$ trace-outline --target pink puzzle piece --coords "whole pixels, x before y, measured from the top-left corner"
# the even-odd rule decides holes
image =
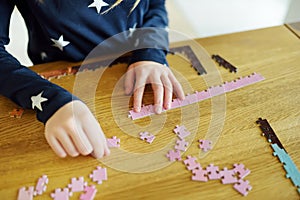
[[[86,192],[80,195],[80,200],[93,200],[97,192],[97,190],[95,186],[93,185],[89,186],[86,186],[84,190]]]
[[[235,183],[237,182],[237,178],[233,176],[235,175],[233,170],[229,170],[226,168],[224,168],[221,172],[220,170],[220,175],[222,179],[222,183],[224,184],[228,184]]]
[[[167,154],[166,157],[168,157],[170,162],[171,160],[172,162],[177,160],[180,161],[181,159],[180,151],[179,150],[175,150],[174,152],[174,150],[170,150]]]
[[[186,152],[184,151],[186,151],[189,144],[189,143],[184,140],[185,139],[181,140],[180,139],[176,141],[176,144],[174,148],[178,150]]]
[[[120,146],[120,139],[115,136],[111,137],[113,138],[107,138],[107,144],[109,148],[119,148]]]
[[[234,189],[241,193],[243,196],[247,196],[248,195],[248,191],[252,190],[252,186],[250,185],[248,180],[245,181],[241,179],[237,182],[239,183],[234,184]]]
[[[192,170],[196,169],[200,169],[201,167],[201,165],[197,162],[197,158],[196,157],[188,156],[187,155],[187,159],[183,161],[187,168],[187,169],[191,171]]]
[[[155,136],[148,132],[141,132],[140,134],[140,138],[141,140],[145,140],[147,142],[151,144],[154,140],[155,138]]]
[[[195,169],[191,172],[193,173],[192,180],[197,181],[207,182],[208,180],[207,175],[207,171],[203,169],[200,167],[201,168]]]
[[[200,148],[205,152],[213,148],[212,147],[211,145],[213,143],[209,140],[197,140],[200,142],[199,147]]]
[[[214,164],[210,164],[206,169],[208,174],[208,178],[211,180],[217,180],[221,178],[220,175],[219,171],[219,167],[217,166],[212,165]]]
[[[196,92],[196,94],[198,101],[201,101],[207,99],[211,97],[210,93],[206,90],[207,91]]]
[[[68,191],[70,190],[68,188],[60,189],[62,188],[57,188],[54,193],[51,193],[51,197],[55,200],[69,200],[69,197],[72,196],[72,193]]]
[[[185,126],[184,125],[180,126],[178,124],[174,130],[173,130],[176,135],[181,139],[183,140],[184,138],[190,135],[190,134],[189,130],[188,132]]]
[[[232,170],[236,173],[237,173],[239,178],[242,179],[248,175],[249,175],[251,171],[248,169],[247,170],[243,164],[234,164],[234,169]]]
[[[34,196],[39,195],[41,195],[46,191],[48,182],[49,182],[49,180],[47,176],[48,175],[43,175],[43,176],[39,178],[35,187]]]
[[[99,183],[97,184],[102,184],[102,183],[103,180],[107,180],[107,172],[106,168],[102,168],[98,166],[97,165],[97,169],[95,170],[93,170],[92,175],[91,173],[89,177],[93,180],[93,181]]]
[[[81,192],[83,191],[85,186],[87,186],[87,182],[84,182],[84,178],[83,177],[79,177],[78,179],[76,178],[72,178],[71,180],[71,184],[68,184],[68,188],[72,191],[70,192]]]
[[[25,187],[20,188],[18,194],[17,200],[31,200],[33,199],[34,191],[34,187],[32,186],[28,188],[28,189],[27,191]]]

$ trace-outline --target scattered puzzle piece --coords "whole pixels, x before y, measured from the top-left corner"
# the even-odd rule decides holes
[[[18,194],[17,200],[31,200],[33,199],[34,191],[34,187],[32,186],[28,188],[28,189],[27,191],[25,187],[20,188]]]
[[[212,147],[211,145],[213,143],[209,140],[197,140],[200,142],[199,147],[201,149],[205,152],[213,148]]]
[[[184,140],[185,139],[181,140],[180,139],[176,141],[176,144],[174,148],[178,150],[183,151],[185,152],[187,149],[189,143]]]
[[[69,200],[69,197],[72,196],[72,193],[68,191],[70,190],[68,188],[60,189],[62,188],[57,188],[54,193],[51,193],[51,197],[55,200]]]
[[[83,191],[85,186],[87,186],[87,182],[84,182],[84,178],[82,177],[77,178],[79,179],[75,178],[72,178],[71,180],[71,184],[68,184],[68,188],[72,191],[70,192],[79,192]]]
[[[183,140],[184,138],[190,135],[190,133],[183,124],[182,126],[177,125],[175,129],[173,130],[176,135],[181,139]]]
[[[166,157],[168,157],[170,162],[171,160],[172,162],[177,160],[180,161],[181,159],[180,151],[179,150],[175,150],[174,152],[174,150],[170,150],[167,154]]]
[[[221,172],[220,170],[220,175],[222,179],[221,180],[223,184],[228,184],[235,183],[237,182],[237,178],[233,175],[235,175],[233,170],[229,170],[226,168],[224,168]]]
[[[206,168],[208,174],[208,178],[211,180],[217,180],[221,178],[219,171],[219,167],[217,166],[213,166],[215,165],[211,164],[207,167]]]
[[[46,191],[48,182],[49,182],[49,180],[47,176],[48,175],[43,175],[43,176],[39,178],[35,188],[34,195],[34,196],[39,195],[41,195]]]
[[[192,170],[196,169],[200,169],[201,167],[201,165],[197,162],[197,158],[196,157],[188,156],[187,155],[187,159],[183,161],[187,168],[187,169],[191,171]]]
[[[207,171],[203,169],[200,167],[199,168],[192,170],[193,176],[192,175],[192,180],[197,181],[207,182],[208,180],[207,175]]]
[[[115,136],[111,137],[113,138],[107,138],[107,143],[108,147],[113,148],[119,148],[120,146],[120,139]]]
[[[246,176],[250,174],[251,171],[249,169],[245,169],[245,166],[242,164],[234,164],[234,168],[233,171],[239,175],[237,176],[241,179],[245,178]]]
[[[80,200],[93,200],[97,192],[97,190],[94,185],[90,185],[92,186],[86,186],[84,190],[86,192],[82,194],[80,196]]]
[[[140,134],[140,138],[141,140],[145,140],[147,142],[151,144],[154,140],[155,138],[156,137],[148,132],[141,132]]]
[[[234,184],[233,188],[242,194],[242,195],[247,196],[248,194],[248,190],[249,192],[252,188],[252,186],[250,185],[248,180],[245,181],[241,179],[237,182],[239,183]]]
[[[21,118],[23,114],[24,110],[20,108],[15,108],[17,109],[13,109],[13,111],[9,112],[9,116],[12,117],[17,118]]]
[[[103,179],[104,180],[107,180],[107,172],[106,168],[102,168],[98,166],[97,165],[97,169],[92,172],[89,177],[95,182],[99,183],[97,184],[102,184]]]

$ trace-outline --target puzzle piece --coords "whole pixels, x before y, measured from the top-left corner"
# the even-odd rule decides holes
[[[213,143],[209,140],[197,140],[200,142],[199,147],[201,149],[205,152],[213,148],[212,147],[211,145]]]
[[[275,144],[271,144],[271,148],[272,147],[274,152],[273,153],[274,156],[277,156],[280,162],[283,163],[289,162],[290,158],[289,156],[284,149],[280,148],[277,143],[273,143]]]
[[[241,179],[242,179],[248,175],[249,175],[251,171],[249,169],[245,169],[245,166],[242,164],[234,164],[234,168],[233,171],[239,175],[237,176]]]
[[[186,151],[189,144],[190,143],[186,142],[183,138],[182,140],[178,140],[177,139],[176,144],[174,148],[178,150],[186,152],[184,151]]]
[[[221,176],[219,172],[219,167],[217,166],[212,165],[214,164],[210,164],[210,166],[209,164],[207,168],[206,166],[206,170],[208,174],[208,178],[211,180],[216,180],[221,178]]]
[[[97,169],[92,172],[89,177],[95,182],[99,183],[97,184],[102,184],[103,179],[104,180],[107,180],[107,172],[106,168],[102,168],[98,166],[97,165]]]
[[[75,178],[72,178],[71,180],[71,184],[68,184],[68,188],[72,191],[70,192],[79,192],[83,191],[85,186],[87,186],[87,182],[84,182],[84,178],[82,177],[77,178],[79,179]]]
[[[80,195],[80,200],[93,200],[97,192],[97,190],[95,186],[93,185],[89,186],[86,186],[84,190],[86,192]]]
[[[190,134],[189,130],[188,132],[185,126],[184,125],[180,126],[178,124],[174,130],[173,130],[176,135],[182,140],[186,137],[190,135]]]
[[[197,158],[196,157],[188,156],[187,155],[187,159],[183,161],[187,168],[187,169],[191,171],[192,170],[196,169],[200,169],[201,167],[201,165],[197,162]]]
[[[68,188],[62,188],[64,189],[58,188],[56,188],[54,193],[51,193],[51,197],[55,200],[69,200],[69,197],[72,196],[72,192],[71,191],[70,193]]]
[[[120,139],[115,136],[111,137],[113,138],[107,138],[107,144],[109,148],[119,148],[120,146]]]
[[[140,135],[140,139],[143,140],[147,140],[145,141],[151,144],[154,140],[155,138],[156,137],[148,132],[141,132]]]
[[[170,162],[171,160],[172,162],[177,160],[180,161],[181,159],[180,151],[179,150],[175,150],[174,152],[174,150],[170,150],[167,154],[166,157],[168,157]]]
[[[248,180],[245,180],[247,181],[241,179],[237,182],[239,183],[234,184],[234,189],[241,193],[243,196],[247,196],[248,195],[248,191],[252,190],[252,186],[250,185]]]
[[[34,195],[34,196],[39,195],[41,195],[46,191],[48,182],[49,182],[49,180],[47,176],[48,175],[43,175],[43,176],[39,178],[35,188]]]
[[[203,169],[200,167],[199,168],[192,170],[193,176],[192,175],[192,180],[197,181],[207,182],[208,180],[207,175],[207,171]]]
[[[13,109],[13,111],[9,112],[9,116],[12,117],[17,118],[21,118],[24,111],[24,110],[20,108],[15,108],[17,109]]]
[[[34,191],[34,187],[32,186],[28,188],[28,189],[27,191],[25,187],[20,188],[18,194],[17,200],[31,200],[33,199]]]
[[[221,180],[223,184],[228,184],[235,183],[237,182],[237,178],[233,175],[235,175],[233,170],[229,170],[226,168],[224,168],[221,172],[220,170],[220,175],[222,179]]]

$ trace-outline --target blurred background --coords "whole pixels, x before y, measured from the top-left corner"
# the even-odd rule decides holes
[[[169,15],[170,24],[169,28],[182,33],[188,37],[193,38],[200,38],[250,30],[275,26],[282,25],[287,23],[300,22],[300,0],[166,0],[166,4]],[[26,28],[24,22],[16,8],[12,15],[10,30],[10,36],[11,42],[6,48],[9,52],[17,58],[23,65],[28,66],[33,65],[27,55],[27,46],[28,38]]]

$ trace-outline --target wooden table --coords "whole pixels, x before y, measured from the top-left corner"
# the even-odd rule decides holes
[[[221,77],[223,81],[228,81],[256,72],[262,74],[266,80],[209,100],[202,101],[189,107],[169,111],[165,114],[153,117],[152,122],[149,117],[135,121],[126,118],[125,114],[112,107],[111,102],[122,96],[116,87],[118,81],[126,71],[126,66],[121,64],[112,67],[105,70],[97,88],[94,111],[107,137],[118,136],[121,140],[121,149],[132,155],[136,153],[147,155],[160,151],[167,146],[174,146],[175,135],[172,131],[177,124],[185,124],[195,137],[184,156],[189,155],[197,156],[204,154],[199,154],[198,139],[205,138],[211,123],[219,136],[212,150],[205,156],[197,157],[203,168],[212,163],[222,168],[226,167],[231,169],[234,163],[242,163],[252,171],[245,179],[250,181],[253,188],[245,198],[233,189],[233,184],[223,185],[219,180],[204,182],[191,181],[191,172],[187,170],[182,162],[176,162],[169,164],[164,154],[150,159],[142,159],[147,168],[139,168],[141,160],[133,160],[129,161],[124,158],[97,160],[89,156],[84,157],[60,159],[52,151],[46,142],[43,134],[44,126],[36,120],[34,111],[26,110],[21,119],[10,118],[7,113],[17,106],[2,96],[0,102],[0,149],[1,153],[0,184],[0,199],[16,199],[19,188],[23,186],[33,186],[41,175],[47,174],[49,178],[48,190],[43,195],[34,199],[50,199],[50,194],[56,188],[66,187],[72,177],[83,176],[89,184],[94,184],[88,176],[97,166],[107,167],[108,180],[97,186],[98,191],[95,199],[256,199],[299,199],[299,195],[289,179],[285,178],[285,172],[280,162],[273,156],[271,146],[262,135],[255,121],[260,117],[267,118],[283,145],[299,169],[300,163],[300,61],[300,40],[285,26],[270,28],[201,39],[197,40],[206,50],[210,54],[219,54],[236,66],[239,70],[236,74],[230,73],[223,68],[217,67],[213,70],[209,70],[207,75],[198,76],[185,60],[178,56],[168,56],[169,62],[187,92],[204,90],[208,87],[205,83],[210,83],[209,77]],[[38,72],[67,67],[73,64],[64,62],[59,62],[32,67]],[[134,137],[141,130],[153,132],[157,137],[151,145]],[[72,91],[75,76],[67,76],[53,81]],[[145,104],[152,102],[150,90],[146,95]],[[75,193],[71,199],[77,199],[80,193]],[[118,150],[112,150],[112,157]],[[216,109],[212,109],[212,105],[217,105]],[[93,77],[93,72],[87,72]],[[124,110],[129,110],[127,104]],[[223,120],[215,122],[225,116]],[[162,161],[165,165],[161,166]]]

